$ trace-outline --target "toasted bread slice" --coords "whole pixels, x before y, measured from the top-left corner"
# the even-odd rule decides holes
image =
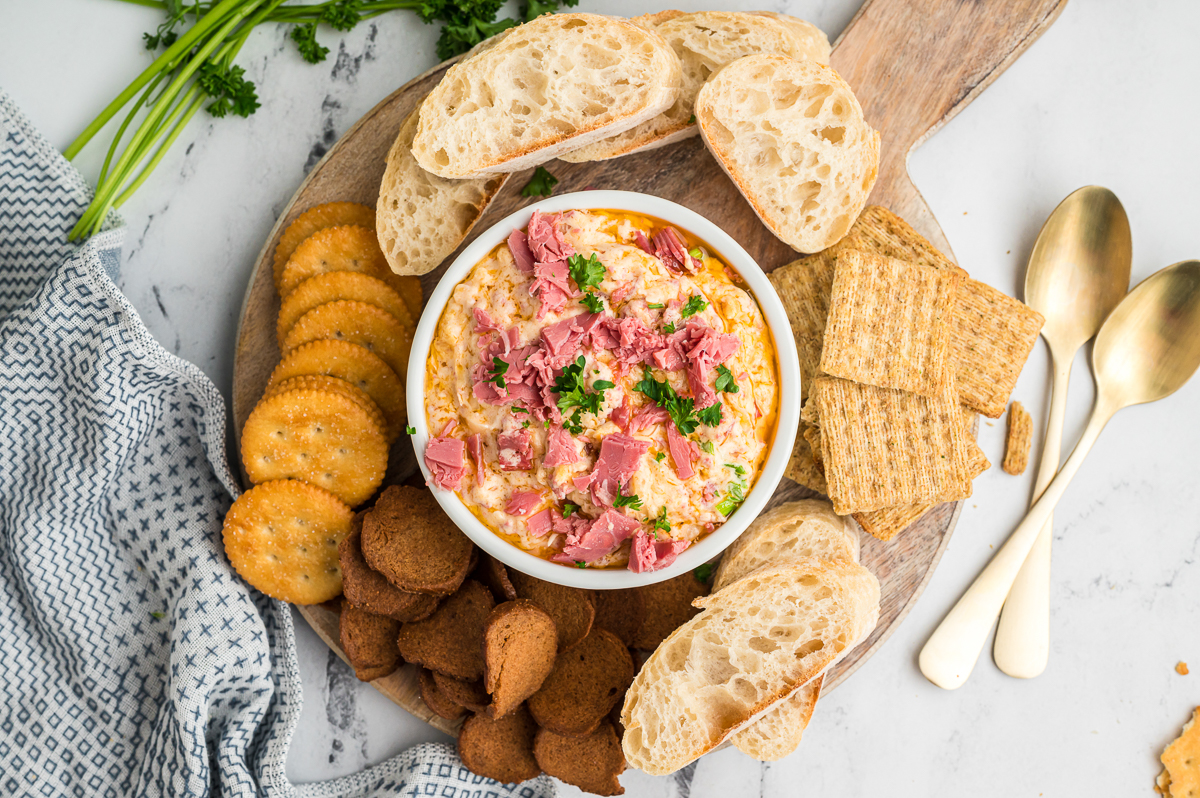
[[[489,704],[489,698],[484,688],[481,680],[467,680],[459,679],[437,671],[432,671],[432,678],[440,693],[453,702],[473,712],[483,712]]]
[[[557,658],[553,669],[540,688],[527,702],[530,712],[540,726],[561,735],[578,737],[591,734],[622,697],[634,677],[634,665],[629,651],[615,635],[603,629],[594,629],[579,645]]]
[[[635,589],[641,594],[644,604],[648,609],[643,622],[631,639],[630,647],[646,650],[653,650],[676,629],[699,612],[692,604],[695,599],[709,594],[710,586],[696,578],[693,571],[674,578]]]
[[[730,63],[713,75],[698,93],[695,116],[707,146],[765,224],[777,237],[802,253],[813,253],[837,243],[848,231],[864,207],[878,173],[880,137],[864,120],[862,110],[848,85],[832,68],[807,60],[798,60],[771,54],[755,54]]]
[[[828,501],[810,499],[782,504],[760,515],[726,551],[716,572],[712,590],[718,591],[757,569],[783,559],[815,557],[830,560],[859,561],[859,538],[844,518],[836,514]]]
[[[398,637],[399,652],[405,661],[415,663],[462,680],[474,680],[483,677],[484,667],[481,641],[485,624],[494,604],[490,591],[479,583],[469,579],[427,619],[401,625]]]
[[[627,767],[618,736],[611,723],[604,721],[595,731],[584,737],[567,737],[545,729],[540,729],[535,738],[533,750],[535,758],[544,772],[593,795],[610,796],[623,794],[624,790],[617,777]]]
[[[343,598],[339,620],[339,637],[341,646],[355,672],[357,678],[362,681],[370,681],[391,674],[400,665],[400,655],[396,642],[399,625],[397,621],[354,606]]]
[[[549,614],[556,627],[559,654],[568,650],[583,640],[592,628],[595,615],[593,592],[550,583],[514,570],[509,575],[519,597],[534,602]]]
[[[596,613],[594,625],[612,632],[628,646],[632,646],[645,621],[646,607],[644,595],[635,589],[595,591],[595,607]]]
[[[473,773],[504,783],[516,783],[537,777],[542,772],[533,755],[534,739],[538,729],[529,712],[522,707],[497,720],[482,714],[471,715],[463,724],[458,739],[458,753],[464,764]]]
[[[412,147],[419,119],[418,111],[414,110],[403,122],[389,153],[377,200],[375,222],[380,246],[393,272],[404,275],[425,274],[438,266],[463,240],[508,179],[508,174],[465,180],[447,180],[422,169],[413,156]]]
[[[497,606],[490,615],[484,628],[483,643],[485,670],[485,690],[492,696],[488,711],[491,716],[500,717],[513,710],[539,689],[553,668],[557,651],[557,636],[553,619],[533,601],[518,599]]]
[[[441,510],[430,491],[402,485],[388,487],[380,496],[375,505],[364,517],[361,546],[367,563],[401,590],[436,595],[447,595],[456,591],[472,568],[473,544]]]
[[[443,178],[462,179],[523,170],[644,122],[667,109],[676,100],[683,79],[679,59],[662,38],[650,30],[625,20],[590,14],[548,14],[511,30],[489,47],[452,67],[422,103],[412,153],[421,167]]]
[[[343,591],[347,600],[360,608],[404,622],[420,620],[429,616],[436,609],[439,598],[433,595],[403,591],[391,584],[386,577],[370,568],[363,556],[361,548],[362,512],[355,516],[351,533],[339,543],[339,560],[343,578]]]
[[[440,691],[435,681],[433,672],[422,667],[419,676],[420,695],[423,702],[438,716],[448,720],[455,720],[466,713],[466,708],[451,699]]]
[[[498,560],[485,553],[481,552],[477,567],[473,570],[472,577],[484,584],[490,589],[497,603],[515,600],[519,597],[510,579],[506,566]]]
[[[680,60],[683,73],[683,85],[678,98],[666,111],[634,128],[560,156],[561,160],[574,163],[612,158],[663,146],[698,134],[694,113],[697,94],[709,76],[723,65],[752,53],[776,53],[799,59],[814,58],[820,63],[828,64],[830,48],[828,40],[822,32],[802,20],[759,12],[730,12],[710,11],[661,17],[657,14],[631,20],[654,30],[670,45]]]
[[[716,747],[831,666],[868,635],[878,621],[879,583],[871,573],[857,563],[833,562],[813,558],[787,561],[760,569],[696,603],[706,610],[679,628],[651,655],[627,693],[622,713],[624,729],[623,748],[630,764],[654,775],[670,774]]]

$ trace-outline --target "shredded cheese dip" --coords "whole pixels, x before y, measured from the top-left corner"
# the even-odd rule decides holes
[[[609,211],[570,211],[555,215],[535,213],[528,226],[489,253],[455,289],[439,321],[427,363],[426,417],[434,436],[424,454],[435,488],[454,490],[483,523],[517,547],[567,566],[653,570],[670,565],[680,552],[721,525],[753,489],[766,459],[777,416],[778,380],[774,345],[760,309],[735,273],[694,238],[653,218]]]

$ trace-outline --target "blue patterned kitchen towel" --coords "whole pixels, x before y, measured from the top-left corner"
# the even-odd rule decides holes
[[[357,776],[296,788],[284,776],[286,754],[298,717],[302,698],[289,608],[246,586],[226,562],[220,537],[222,518],[238,488],[225,460],[225,403],[201,370],[160,348],[114,283],[123,233],[115,216],[105,231],[78,247],[65,238],[91,197],[85,183],[0,92],[0,796],[418,796],[552,796],[556,789],[547,777],[512,787],[469,774],[448,745],[424,744]]]

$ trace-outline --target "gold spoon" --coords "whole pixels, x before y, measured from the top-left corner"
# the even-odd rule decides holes
[[[1128,290],[1132,256],[1131,232],[1126,212],[1114,193],[1103,187],[1088,186],[1075,191],[1062,201],[1043,225],[1030,257],[1025,282],[1025,301],[1047,319],[1041,333],[1049,349],[1053,368],[1052,389],[1045,440],[1034,490],[1034,501],[1040,496],[1060,466],[1061,447],[1070,372],[1077,350],[1097,333],[1102,323]],[[1047,664],[1049,652],[1049,602],[1052,518],[1047,518],[1004,603],[993,649],[994,661],[1005,674],[1021,678],[1040,676]]]
[[[1091,416],[1075,450],[1018,527],[939,625],[919,654],[919,668],[934,684],[949,690],[961,686],[971,673],[1009,590],[1034,541],[1109,419],[1121,408],[1162,399],[1180,388],[1200,366],[1200,261],[1192,260],[1171,265],[1147,278],[1123,299],[1101,327],[1093,352],[1093,366],[1097,387],[1097,399]]]

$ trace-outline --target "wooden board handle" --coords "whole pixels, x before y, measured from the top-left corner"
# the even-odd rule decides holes
[[[910,152],[965,107],[1041,35],[1064,9],[1067,0],[867,0],[838,40],[832,55],[832,65],[854,89],[868,122],[882,134],[880,174],[869,202],[886,206],[898,213],[948,255],[952,253],[938,224],[908,176],[907,162]]]

